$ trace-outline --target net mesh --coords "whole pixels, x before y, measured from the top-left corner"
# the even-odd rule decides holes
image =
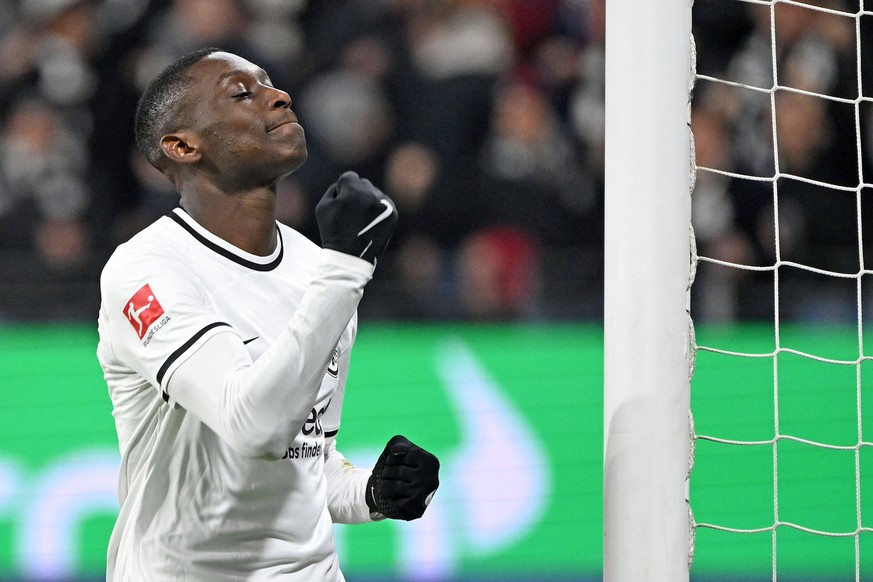
[[[694,6],[696,57],[691,123],[694,138],[692,200],[692,403],[693,470],[690,481],[693,571],[727,570],[772,578],[811,575],[820,579],[873,579],[873,413],[863,411],[864,399],[873,407],[873,355],[865,353],[865,308],[873,299],[870,245],[873,187],[870,181],[873,144],[873,9],[862,0],[824,0],[813,2],[741,0],[698,0]],[[753,320],[741,330],[725,324]]]

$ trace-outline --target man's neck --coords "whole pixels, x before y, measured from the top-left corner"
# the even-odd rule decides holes
[[[257,256],[266,256],[274,251],[278,242],[276,224],[276,193],[269,188],[250,192],[231,194],[226,194],[219,192],[199,192],[194,196],[182,195],[180,204],[185,211],[199,224],[212,233],[240,249]]]

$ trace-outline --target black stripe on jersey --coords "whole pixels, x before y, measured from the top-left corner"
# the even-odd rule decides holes
[[[169,212],[168,216],[181,226],[203,245],[230,260],[250,269],[260,271],[270,271],[274,269],[281,263],[284,252],[284,247],[281,234],[277,227],[280,248],[278,256],[271,263],[262,264],[250,261],[239,256],[207,239],[194,229],[174,212]]]
[[[216,322],[206,326],[195,334],[179,348],[172,353],[162,365],[159,370],[156,377],[159,386],[161,385],[164,376],[171,365],[207,332],[219,326],[231,326],[227,323],[221,322]],[[167,391],[162,388],[162,396],[165,402],[169,401],[169,396]]]
[[[334,430],[332,431],[325,431],[324,434],[326,438],[334,437],[338,432],[338,430]]]

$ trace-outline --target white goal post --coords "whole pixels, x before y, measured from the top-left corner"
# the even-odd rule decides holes
[[[687,299],[690,271],[691,178],[689,110],[691,71],[691,0],[623,0],[606,3],[605,169],[604,438],[604,581],[609,582],[680,582],[689,579],[689,518],[687,495],[690,438],[689,421],[690,332]]]

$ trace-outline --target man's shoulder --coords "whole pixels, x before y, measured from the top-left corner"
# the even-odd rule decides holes
[[[306,236],[292,227],[285,225],[281,223],[277,223],[282,239],[285,255],[313,261],[319,261],[319,254],[321,251],[321,247]]]
[[[321,247],[306,236],[294,228],[277,221],[278,227],[283,239],[284,244],[289,247],[293,245],[310,251],[317,252]]]
[[[110,256],[103,269],[103,274],[134,268],[144,262],[165,261],[169,264],[178,262],[180,253],[178,231],[171,219],[165,216],[158,219],[123,243],[119,244]]]

